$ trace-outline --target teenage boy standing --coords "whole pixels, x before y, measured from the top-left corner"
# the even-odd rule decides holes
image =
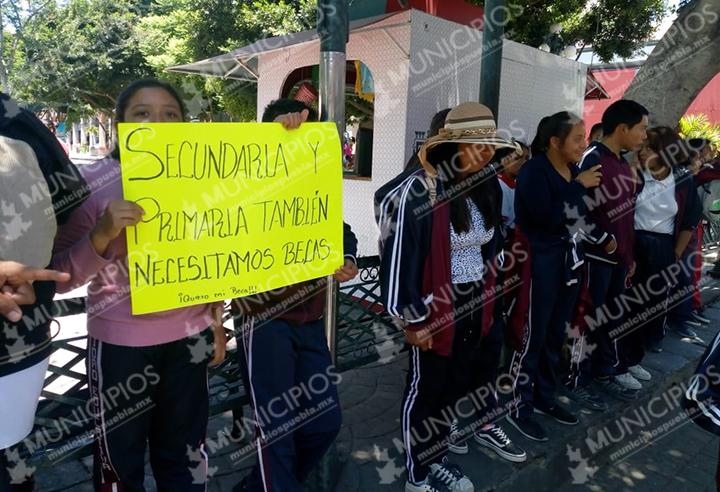
[[[592,377],[605,391],[624,400],[633,399],[641,386],[638,380],[650,380],[650,374],[640,366],[633,366],[624,374],[615,374],[618,365],[617,342],[610,334],[617,324],[612,318],[617,319],[617,306],[614,301],[624,291],[627,278],[633,275],[635,267],[633,256],[635,200],[639,190],[629,165],[622,152],[639,150],[647,136],[648,110],[635,101],[623,99],[609,105],[602,117],[603,140],[592,142],[586,151],[580,164],[583,171],[601,165],[602,179],[599,186],[588,190],[586,201],[591,218],[598,229],[595,233],[604,233],[614,236],[617,246],[610,253],[589,243],[586,248],[588,286],[594,309],[589,312],[588,334],[586,343],[596,345],[591,357],[584,357],[569,385],[571,397],[588,408],[601,411],[607,408],[605,402],[588,387]]]

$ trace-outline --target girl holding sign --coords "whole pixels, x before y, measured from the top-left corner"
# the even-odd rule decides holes
[[[150,461],[158,490],[187,491],[206,491],[207,457],[204,447],[208,417],[208,396],[207,365],[220,363],[224,358],[226,341],[222,323],[222,303],[193,306],[151,314],[131,315],[131,308],[125,228],[140,223],[144,212],[137,204],[123,200],[119,163],[114,152],[111,157],[81,168],[91,193],[87,201],[70,216],[68,222],[59,229],[53,257],[54,266],[72,274],[72,282],[58,283],[58,290],[63,293],[87,283],[88,342],[87,369],[90,393],[95,413],[95,439],[94,482],[96,490],[143,490],[145,451],[149,442]],[[170,85],[156,80],[140,80],[130,85],[118,98],[115,115],[118,122],[182,122],[186,116],[180,97]]]

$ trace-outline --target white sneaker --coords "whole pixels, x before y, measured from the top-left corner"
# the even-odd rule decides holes
[[[640,365],[636,365],[628,368],[629,373],[636,379],[639,381],[649,381],[652,379],[652,375],[645,369]]]
[[[469,449],[467,442],[463,435],[460,431],[459,427],[459,423],[457,419],[453,419],[450,430],[450,433],[448,441],[448,450],[453,453],[463,455],[468,453]]]
[[[450,492],[450,489],[446,487],[441,483],[438,483],[436,479],[432,479],[428,478],[426,481],[421,484],[414,484],[406,480],[405,488],[405,492]]]
[[[441,463],[435,463],[430,466],[430,475],[429,480],[432,484],[434,479],[453,492],[474,492],[474,486],[470,480],[462,471],[458,465],[450,463],[446,456]]]
[[[634,390],[638,390],[642,389],[642,385],[630,372],[614,376],[614,381],[620,385],[628,389]]]

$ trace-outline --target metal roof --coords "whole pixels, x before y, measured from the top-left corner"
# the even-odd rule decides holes
[[[281,36],[262,39],[228,53],[188,64],[174,66],[166,68],[167,71],[233,79],[255,81],[259,78],[258,67],[258,56],[264,54],[287,49],[294,46],[319,41],[317,30],[307,30],[300,32]],[[410,21],[406,11],[372,17],[350,22],[350,32],[357,32],[366,30],[370,26],[386,19],[394,17],[408,17],[404,23],[409,24]]]

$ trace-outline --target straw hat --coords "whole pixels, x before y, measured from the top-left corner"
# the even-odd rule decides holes
[[[429,150],[443,143],[459,143],[480,144],[498,148],[513,148],[518,152],[522,151],[519,144],[497,136],[497,131],[494,116],[489,108],[477,102],[466,102],[455,107],[449,112],[446,118],[444,127],[440,129],[438,135],[432,137],[425,141],[418,152],[419,159],[426,169],[435,172],[434,168],[427,162],[427,154]]]

